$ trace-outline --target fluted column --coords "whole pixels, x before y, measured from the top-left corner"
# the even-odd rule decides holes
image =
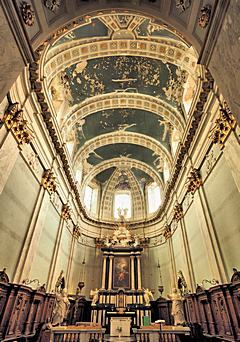
[[[133,255],[130,256],[131,264],[131,289],[134,290],[135,288],[135,277],[134,262],[135,256]]]
[[[107,255],[103,255],[103,264],[102,277],[102,281],[101,288],[104,289],[105,289],[106,279],[106,267]]]
[[[137,274],[138,284],[138,290],[141,290],[142,289],[141,276],[141,268],[140,259],[140,255],[137,255],[137,268],[138,276]]]
[[[108,285],[108,289],[111,290],[112,288],[112,280],[113,264],[113,258],[114,258],[113,256],[109,256],[109,274]]]

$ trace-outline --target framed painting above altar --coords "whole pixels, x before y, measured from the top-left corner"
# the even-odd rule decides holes
[[[128,256],[115,256],[114,258],[113,271],[113,289],[123,288],[126,289],[130,289],[130,257]]]

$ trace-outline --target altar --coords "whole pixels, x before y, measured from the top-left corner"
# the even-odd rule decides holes
[[[143,324],[143,317],[148,315],[151,321],[151,311],[150,298],[151,291],[142,287],[141,270],[141,254],[143,250],[143,244],[140,238],[131,234],[125,221],[122,215],[121,220],[113,233],[112,237],[108,237],[98,242],[101,246],[102,256],[103,261],[102,268],[102,274],[101,287],[98,291],[97,302],[95,297],[92,306],[92,322],[100,324],[104,326],[109,326],[109,317],[114,318],[128,318],[120,322],[130,322],[130,326],[139,326]],[[118,320],[113,320],[113,327],[115,323]],[[121,312],[122,316],[119,315]]]
[[[127,317],[113,317],[111,318],[110,327],[110,335],[111,337],[116,336],[120,337],[121,336],[127,337],[130,336],[131,320],[131,318]]]

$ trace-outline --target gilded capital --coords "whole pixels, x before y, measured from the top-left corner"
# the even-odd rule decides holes
[[[219,117],[215,122],[215,124],[213,128],[210,133],[210,137],[212,140],[214,144],[218,144],[220,147],[220,149],[223,149],[225,141],[233,128],[235,127],[236,121],[236,120],[226,103],[224,103],[224,108],[221,108]]]
[[[42,178],[42,182],[41,183],[45,189],[46,189],[51,193],[55,192],[56,190],[56,176],[54,176],[54,173],[49,169],[45,171]]]
[[[172,233],[171,230],[171,226],[167,225],[165,228],[164,233],[163,231],[163,236],[164,236],[166,240],[170,238],[171,238]]]
[[[23,111],[18,109],[18,103],[13,103],[15,104],[10,104],[4,114],[4,116],[2,120],[6,125],[9,130],[11,130],[17,140],[19,145],[23,145],[24,143],[28,143],[32,140],[33,136],[32,132],[28,125],[28,121],[24,119],[23,112]]]
[[[194,168],[190,171],[190,174],[187,179],[186,184],[185,184],[187,188],[187,192],[191,192],[189,193],[194,194],[197,189],[202,185],[202,181],[200,171],[198,169]]]
[[[69,205],[68,204],[64,204],[62,208],[62,210],[61,217],[65,220],[70,220],[71,218],[71,210]]]
[[[74,225],[73,228],[73,235],[76,239],[80,239],[79,238],[81,235],[80,229],[79,225]]]
[[[183,209],[181,204],[177,203],[174,208],[173,217],[177,222],[183,217]]]

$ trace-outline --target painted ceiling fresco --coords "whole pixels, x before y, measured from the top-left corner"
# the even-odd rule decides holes
[[[168,121],[164,120],[162,116],[138,109],[126,108],[121,108],[119,109],[112,109],[100,111],[87,116],[77,123],[75,128],[76,130],[78,147],[82,147],[86,141],[100,135],[116,131],[124,131],[135,132],[149,136],[155,139],[170,151],[171,150],[170,141],[170,136],[169,132],[171,128]]]
[[[125,29],[132,33],[133,37],[142,38],[150,37],[157,38],[165,38],[172,39],[183,42],[187,45],[185,41],[177,34],[172,32],[166,27],[161,23],[151,19],[136,15],[127,15],[125,13],[117,15],[111,15],[99,17],[92,18],[88,17],[82,18],[82,22],[78,27],[56,41],[52,46],[53,47],[72,41],[75,41],[86,38],[103,37],[110,36],[115,31],[119,31]]]
[[[132,144],[123,144],[120,143],[116,144],[112,144],[100,147],[96,149],[90,153],[87,159],[87,163],[91,165],[97,165],[105,160],[109,160],[115,158],[120,158],[125,157],[135,159],[143,162],[150,166],[154,169],[162,176],[162,160],[159,156],[155,154],[155,152],[143,146]]]
[[[144,192],[146,185],[151,183],[154,182],[153,178],[143,171],[137,168],[133,167],[127,172],[131,172],[137,181],[142,192]],[[97,182],[101,183],[102,186],[106,185],[113,173],[116,169],[115,167],[111,167],[99,173],[95,178]],[[131,190],[131,187],[129,183],[129,180],[126,174],[123,169],[123,171],[121,171],[121,175],[118,179],[118,181],[115,187],[116,189],[121,190]]]
[[[123,164],[120,160],[139,161],[154,171],[161,178],[164,185],[163,171],[166,167],[166,156],[158,155],[161,147],[174,159],[175,143],[181,139],[181,134],[173,124],[179,122],[179,117],[182,116],[182,127],[186,121],[188,111],[186,104],[190,107],[195,91],[196,80],[185,65],[182,69],[175,54],[175,60],[166,48],[166,53],[168,58],[156,59],[156,54],[152,54],[151,44],[144,44],[150,47],[145,52],[132,49],[131,53],[121,50],[117,51],[118,41],[127,40],[139,42],[153,41],[155,45],[171,46],[171,53],[181,50],[180,55],[183,61],[187,60],[192,63],[190,47],[178,34],[156,20],[139,15],[119,12],[108,14],[103,13],[94,17],[84,16],[78,27],[69,32],[56,41],[50,49],[48,64],[49,75],[49,93],[67,145],[75,163],[74,170],[82,170],[84,186],[88,182],[101,185],[102,189],[106,186],[114,173],[120,170],[121,174],[116,181],[115,189],[129,189],[129,178],[136,179],[143,194],[146,185],[153,182],[153,172],[149,174],[137,168],[136,164]],[[114,134],[119,135],[123,131],[137,137],[141,136],[141,140],[132,140],[114,144]],[[94,166],[101,166],[101,171],[96,175]],[[128,168],[125,174],[121,169],[121,165]],[[156,144],[149,145],[149,138],[154,140]],[[58,65],[58,57],[62,64],[55,69],[54,65]],[[115,165],[107,161],[119,161]],[[95,144],[89,145],[96,137]],[[126,98],[132,101],[121,102]],[[105,43],[115,41],[114,45]],[[178,119],[173,118],[178,112]],[[141,146],[136,141],[144,142]],[[90,48],[86,45],[91,42]],[[184,51],[187,52],[184,60]],[[105,164],[107,169],[102,170]],[[83,149],[88,146],[88,151]],[[111,46],[117,47],[112,50]],[[125,134],[126,138],[131,135]],[[92,151],[88,152],[92,146]],[[78,154],[81,150],[82,155]]]
[[[86,99],[95,96],[113,92],[121,92],[140,93],[156,97],[165,101],[176,108],[182,109],[181,105],[184,90],[183,86],[187,79],[188,73],[173,64],[163,62],[159,60],[135,56],[112,56],[108,57],[98,58],[74,64],[67,68],[60,75],[62,84],[69,93],[70,97],[69,103],[73,106],[80,103]]]

